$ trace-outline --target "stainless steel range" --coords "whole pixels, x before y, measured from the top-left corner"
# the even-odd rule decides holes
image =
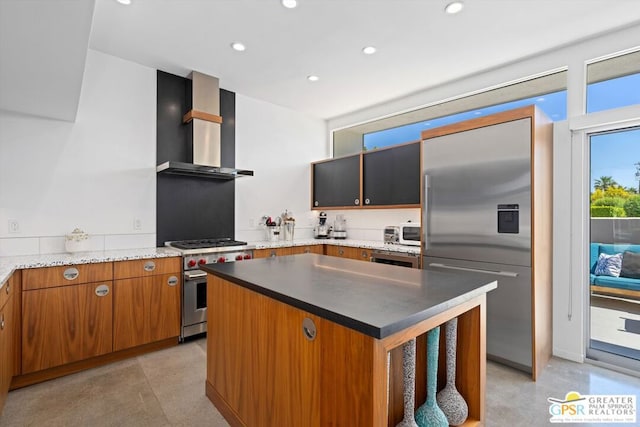
[[[200,265],[224,262],[234,262],[252,259],[254,246],[247,245],[247,243],[226,238],[190,240],[165,242],[165,246],[178,250],[182,255],[183,283],[181,341],[185,338],[198,334],[206,333],[207,307],[206,285],[207,281],[207,274],[199,269]]]

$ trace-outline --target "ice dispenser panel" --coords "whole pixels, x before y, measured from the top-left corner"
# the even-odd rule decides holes
[[[498,233],[508,233],[515,234],[519,233],[519,204],[498,204],[497,207],[497,229]]]

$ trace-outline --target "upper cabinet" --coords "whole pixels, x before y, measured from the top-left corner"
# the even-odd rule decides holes
[[[361,204],[360,190],[361,160],[361,154],[317,162],[312,164],[312,208],[348,208],[359,207]]]
[[[386,207],[403,208],[420,208],[421,143],[417,141],[405,144],[349,156],[312,163],[312,209],[378,208]]]
[[[365,207],[383,206],[406,207],[420,207],[420,141],[407,144],[363,153],[363,203]]]

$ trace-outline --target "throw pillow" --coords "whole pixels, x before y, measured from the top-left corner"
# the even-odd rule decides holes
[[[640,253],[633,252],[629,251],[625,251],[623,255],[620,276],[630,278],[640,279]]]
[[[611,255],[601,253],[599,256],[596,267],[595,272],[596,275],[603,275],[616,277],[620,276],[622,261],[622,253]]]

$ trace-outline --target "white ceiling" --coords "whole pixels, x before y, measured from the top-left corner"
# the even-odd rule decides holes
[[[89,40],[89,48],[185,77],[192,69],[219,77],[223,88],[322,118],[328,119],[395,98],[617,28],[640,23],[640,0],[465,0],[466,6],[460,14],[451,16],[442,12],[447,0],[299,0],[297,9],[284,9],[277,0],[134,0],[131,6],[122,6],[114,0],[96,0]],[[37,63],[36,55],[50,56],[52,44],[57,44],[60,52],[58,61],[45,61],[40,73],[45,84],[56,87],[60,63],[85,56],[76,52],[79,42],[72,43],[63,36],[70,29],[78,32],[80,40],[86,21],[86,0],[0,0],[0,12],[15,15],[2,17],[1,39],[8,34],[16,45],[10,49],[0,40],[1,63],[7,59],[27,68]],[[48,10],[48,20],[16,13],[18,3],[37,12],[44,4],[64,5],[67,10]],[[8,72],[0,65],[1,88],[25,83],[13,69]],[[34,47],[28,31],[37,31],[44,47]],[[246,52],[234,52],[229,45],[239,40],[247,46]],[[367,45],[377,46],[378,53],[366,57],[360,50]],[[11,109],[11,102],[0,91],[0,108]],[[317,74],[321,79],[313,84],[305,79],[310,74]],[[630,48],[639,41],[629,41]],[[51,93],[53,101],[60,95]]]

